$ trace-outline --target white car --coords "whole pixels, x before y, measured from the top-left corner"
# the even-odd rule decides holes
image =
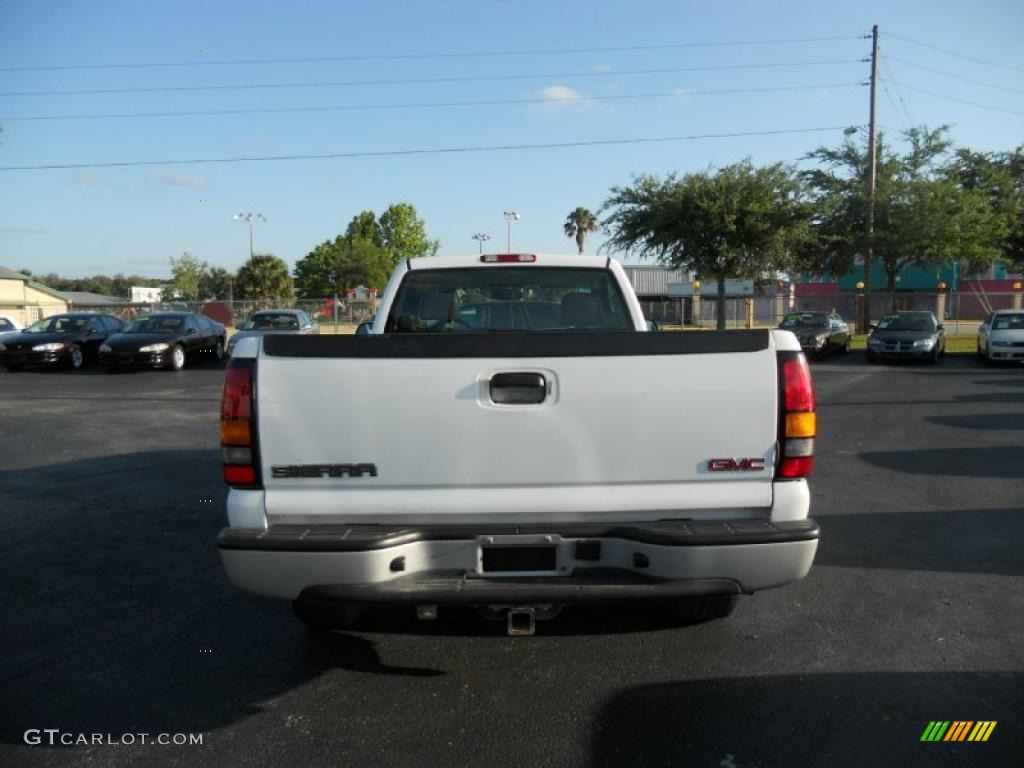
[[[23,325],[11,316],[5,315],[0,315],[0,344],[8,338],[15,336],[23,329]]]
[[[1001,361],[1024,361],[1024,310],[997,310],[989,315],[979,327],[977,341],[977,356],[990,364]]]

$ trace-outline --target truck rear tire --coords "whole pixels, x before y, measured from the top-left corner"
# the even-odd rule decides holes
[[[357,605],[321,603],[298,601],[293,601],[292,605],[295,616],[303,623],[314,630],[325,631],[350,627],[362,612],[362,607]]]
[[[695,624],[728,617],[733,613],[738,600],[738,595],[708,595],[692,598],[681,599],[672,604],[672,615],[674,619],[683,624]]]

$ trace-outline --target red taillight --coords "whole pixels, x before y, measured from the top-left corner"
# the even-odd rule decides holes
[[[809,476],[813,470],[813,457],[784,458],[780,463],[778,472],[778,476],[784,478],[799,478]]]
[[[253,416],[255,359],[235,359],[230,362],[225,377],[222,396],[220,430],[224,478],[229,485],[239,487],[251,487],[260,485],[257,454],[255,442]]]
[[[480,261],[484,263],[528,263],[535,262],[537,258],[535,254],[485,254],[480,257]]]
[[[221,416],[222,420],[235,420],[251,418],[252,379],[252,370],[249,366],[229,367],[226,372],[223,390]]]
[[[224,473],[225,481],[230,485],[240,486],[243,485],[252,485],[256,484],[255,468],[251,466],[228,465],[224,465]]]
[[[813,412],[815,408],[814,391],[809,368],[805,356],[801,353],[794,353],[794,357],[785,356],[780,361],[782,365],[784,400],[786,412]]]
[[[780,390],[779,455],[776,477],[790,479],[807,477],[813,472],[814,439],[816,432],[815,397],[810,371],[805,357],[802,352],[781,352],[778,357]]]

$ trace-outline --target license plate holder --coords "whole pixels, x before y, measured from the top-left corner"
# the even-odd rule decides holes
[[[483,536],[478,538],[476,575],[487,577],[544,576],[558,575],[560,569],[561,555],[561,538],[556,535],[505,535],[501,536]]]

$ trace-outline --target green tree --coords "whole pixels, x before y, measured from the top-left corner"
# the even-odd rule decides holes
[[[1024,145],[1010,152],[990,153],[980,153],[965,149],[957,150],[951,173],[953,180],[966,189],[985,195],[992,214],[1001,220],[1006,234],[1000,247],[1002,260],[1014,271],[1024,271]]]
[[[33,277],[34,281],[58,291],[71,290],[67,287],[68,281],[54,273],[48,273],[41,275],[37,275]]]
[[[758,278],[767,272],[789,268],[803,251],[815,246],[810,204],[804,199],[803,187],[792,168],[781,164],[755,168],[749,160],[711,172],[690,173],[680,177],[671,174],[663,181],[648,175],[635,178],[631,186],[614,188],[601,210],[610,212],[602,223],[613,249],[631,251],[644,258],[652,258],[671,268],[692,270],[717,282],[717,328],[726,328],[725,286],[727,278]]]
[[[130,291],[132,284],[129,278],[119,272],[113,276],[111,283],[111,295],[127,299],[130,295]]]
[[[321,298],[333,295],[340,290],[338,275],[338,245],[343,239],[339,236],[334,242],[326,241],[318,245],[309,253],[297,262],[294,270],[295,278],[295,288],[299,296],[309,298]]]
[[[394,265],[384,249],[366,240],[356,239],[341,242],[338,263],[338,282],[342,289],[351,288],[360,285],[381,289],[387,282]]]
[[[256,301],[265,306],[287,306],[292,303],[294,295],[294,285],[286,263],[277,257],[270,254],[255,254],[239,270],[236,280],[237,292],[240,298]]]
[[[235,276],[224,268],[218,267],[213,267],[204,264],[204,268],[200,276],[198,294],[200,299],[209,300],[225,300],[233,296],[233,287]]]
[[[583,253],[586,238],[588,234],[598,231],[599,225],[597,218],[591,211],[583,207],[578,207],[567,216],[564,227],[565,236],[575,239],[579,254]]]
[[[379,247],[383,247],[383,239],[381,227],[373,210],[365,210],[353,218],[346,228],[345,239],[350,240],[358,239],[371,242]]]
[[[109,296],[116,295],[113,289],[113,281],[109,276],[101,275],[96,275],[83,279],[81,290]]]
[[[439,247],[439,242],[428,238],[424,221],[418,214],[414,206],[408,203],[396,203],[389,206],[380,217],[379,226],[381,237],[381,245],[392,265],[406,259],[434,255]]]
[[[162,297],[165,301],[177,299],[178,300],[193,301],[199,298],[200,279],[206,265],[186,250],[179,258],[171,257],[171,280],[163,290]]]
[[[903,133],[908,148],[901,154],[879,137],[877,152],[873,253],[883,267],[888,292],[894,293],[898,274],[907,266],[963,261],[967,272],[977,270],[998,256],[998,244],[1005,235],[1005,225],[998,220],[984,194],[959,182],[951,162],[951,144],[944,126],[932,131],[919,126]],[[866,189],[867,147],[848,138],[840,148],[820,147],[808,155],[824,167],[804,172],[803,176],[813,189],[819,214],[816,223],[827,250],[814,272],[839,274],[853,269],[855,258],[867,251],[866,217],[868,209]]]
[[[297,262],[295,269],[296,290],[302,297],[324,297],[343,292],[358,285],[380,288],[385,285],[392,270],[392,264],[382,248],[371,241],[360,238],[348,239],[340,236],[332,242],[326,241]]]

